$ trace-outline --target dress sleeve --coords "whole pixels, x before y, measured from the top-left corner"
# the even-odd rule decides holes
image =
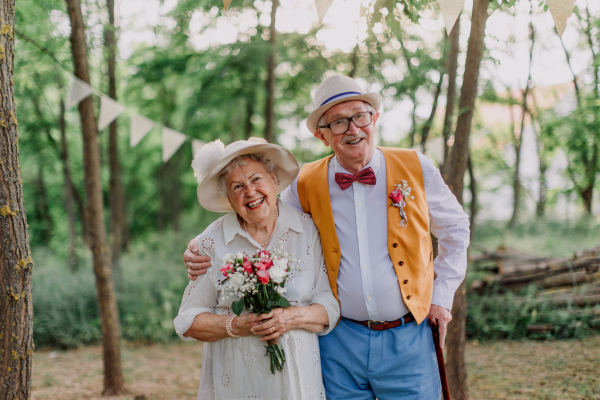
[[[196,281],[190,281],[184,293],[181,305],[177,316],[174,320],[175,331],[184,341],[197,340],[190,337],[185,337],[184,333],[188,331],[197,315],[204,313],[213,313],[214,308],[217,304],[218,298],[218,293],[213,281],[215,276],[215,268],[214,266],[209,269],[207,274],[199,277]],[[201,249],[199,254],[215,258],[213,252],[209,251],[205,251]]]
[[[318,231],[315,229],[316,232],[314,236],[312,245],[314,250],[313,266],[315,279],[314,280],[314,285],[310,304],[321,304],[327,311],[329,322],[328,326],[321,332],[317,335],[322,336],[328,334],[336,325],[340,316],[340,307],[331,290],[323,256],[320,238]]]

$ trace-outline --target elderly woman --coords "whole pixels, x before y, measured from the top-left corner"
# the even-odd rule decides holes
[[[279,248],[300,260],[301,271],[293,269],[286,283],[286,297],[293,306],[285,308],[278,308],[268,314],[259,315],[246,311],[238,317],[232,313],[232,302],[239,300],[231,295],[222,284],[221,263],[215,262],[206,275],[190,283],[185,291],[179,313],[174,322],[177,333],[184,340],[199,340],[205,342],[200,387],[197,399],[326,399],[322,382],[319,347],[317,335],[325,335],[335,326],[339,317],[339,305],[332,294],[324,264],[319,234],[310,216],[297,211],[278,200],[277,194],[290,184],[299,172],[298,163],[289,151],[260,139],[252,138],[247,141],[238,141],[226,147],[219,141],[207,144],[197,153],[192,165],[199,182],[198,197],[200,204],[208,210],[228,213],[213,223],[197,238],[201,253],[216,261],[229,254],[243,253],[250,254],[258,251]],[[265,341],[277,338],[287,358],[282,372],[270,373],[269,357],[265,357]]]

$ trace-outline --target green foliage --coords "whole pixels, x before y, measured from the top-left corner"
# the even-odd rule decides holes
[[[169,232],[148,235],[134,245],[122,258],[120,272],[115,279],[116,291],[121,327],[122,339],[137,342],[162,342],[177,338],[172,321],[177,314],[183,293],[188,281],[181,257],[189,240],[204,229],[214,219],[215,214],[204,213],[200,215],[191,215],[185,220],[190,221],[184,228],[185,234]],[[95,343],[101,341],[101,332],[95,284],[90,254],[81,254],[79,258],[84,260],[78,272],[72,273],[64,261],[47,249],[37,247],[33,252],[35,262],[33,291],[34,313],[34,338],[36,345],[66,348]]]
[[[481,295],[472,292],[467,294],[467,302],[468,306],[466,328],[468,339],[489,340],[507,339],[512,340],[525,338],[544,339],[580,338],[598,331],[600,327],[600,306],[590,307],[581,309],[574,307],[558,308],[538,299],[536,287],[532,285],[519,294],[507,293],[488,293]],[[547,324],[554,327],[551,331],[541,333],[528,331],[527,327],[533,324]]]

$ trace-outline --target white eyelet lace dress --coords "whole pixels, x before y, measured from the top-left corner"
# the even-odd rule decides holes
[[[198,399],[208,400],[259,399],[268,400],[326,399],[322,380],[319,347],[317,334],[299,329],[287,332],[280,337],[279,343],[285,353],[286,359],[283,371],[271,374],[269,367],[269,357],[265,357],[265,343],[257,336],[224,339],[210,343],[205,342]],[[280,218],[268,251],[278,247],[300,259],[301,271],[293,270],[286,284],[287,292],[284,296],[294,305],[305,306],[316,303],[323,305],[328,312],[329,326],[318,335],[327,334],[337,323],[340,313],[339,306],[331,291],[323,259],[321,244],[317,229],[310,216],[299,212],[278,200]],[[182,335],[189,329],[197,315],[208,312],[223,315],[232,314],[231,303],[238,299],[224,290],[220,283],[223,277],[220,271],[222,257],[228,254],[253,253],[261,248],[240,226],[235,212],[231,211],[207,228],[198,238],[201,254],[210,256],[212,265],[207,274],[190,283],[185,291],[179,313],[174,322],[177,333],[183,340],[195,340]]]

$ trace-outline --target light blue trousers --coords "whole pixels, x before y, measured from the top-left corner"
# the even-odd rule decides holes
[[[376,399],[439,400],[441,396],[441,385],[430,325],[427,320],[419,325],[414,322],[396,328],[383,331],[374,331],[355,323],[342,318],[337,326],[328,335],[319,337],[323,377],[327,399],[332,400],[340,399],[349,400]]]

